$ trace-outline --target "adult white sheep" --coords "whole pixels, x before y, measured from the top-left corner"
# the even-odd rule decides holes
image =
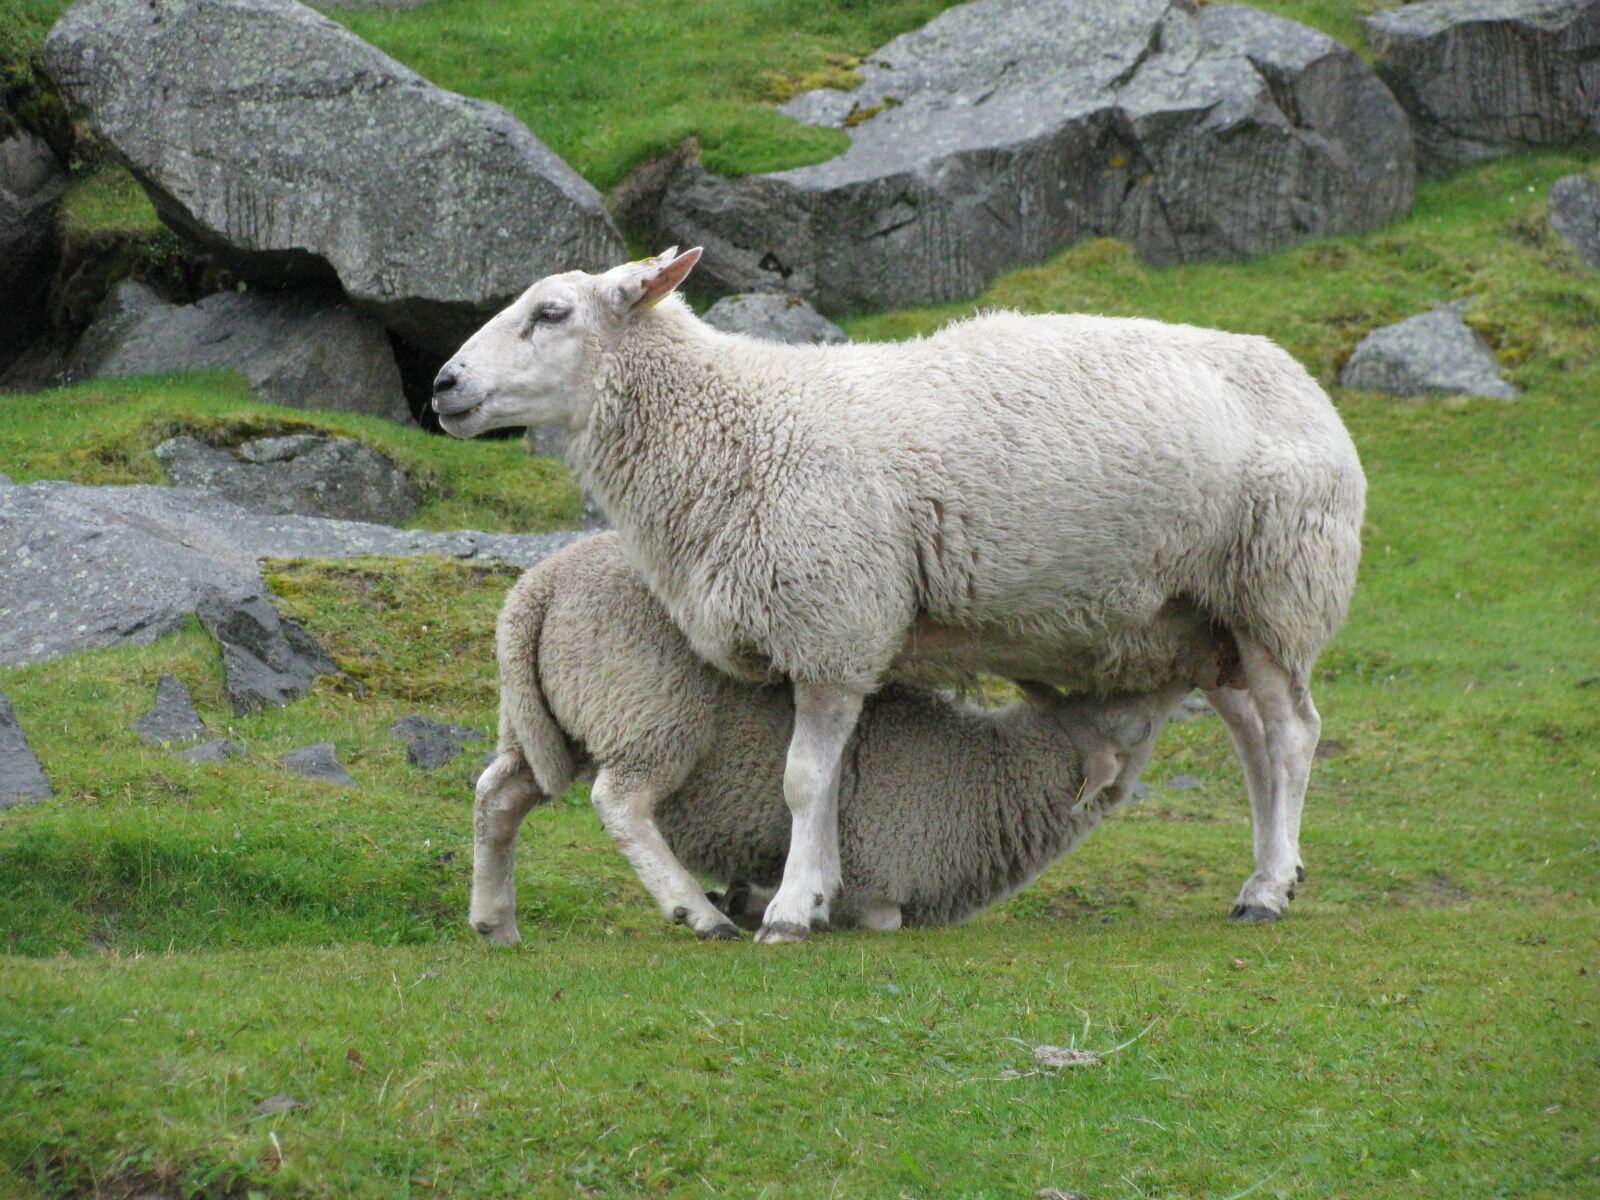
[[[616,534],[601,534],[568,546],[527,571],[508,595],[496,629],[501,682],[499,754],[477,783],[471,924],[493,942],[517,941],[512,864],[516,829],[532,805],[563,792],[576,775],[592,775],[594,806],[664,914],[708,937],[736,937],[728,918],[749,916],[750,887],[731,889],[722,910],[712,906],[692,875],[776,885],[785,860],[790,825],[780,788],[794,711],[788,687],[739,683],[698,658],[624,556]],[[1165,717],[1187,688],[1105,700],[1068,700],[1052,688],[1030,685],[1034,701],[990,711],[896,684],[867,699],[855,732],[840,796],[842,890],[832,910],[834,924],[882,929],[959,921],[1021,888],[1127,798]],[[1202,661],[1215,657],[1218,637],[1198,616],[1189,624],[1186,652]]]
[[[712,330],[672,293],[700,255],[697,249],[625,265],[600,275],[572,272],[544,278],[474,335],[437,375],[433,404],[446,431],[465,438],[495,427],[566,421],[569,463],[621,533],[629,556],[701,657],[737,675],[793,680],[796,718],[783,784],[792,819],[791,853],[759,940],[794,941],[826,916],[839,879],[836,803],[840,754],[867,694],[897,672],[982,670],[1100,693],[1145,691],[1174,677],[1158,657],[1166,623],[1199,610],[1231,632],[1240,650],[1242,677],[1195,679],[1228,726],[1243,764],[1253,817],[1255,862],[1232,913],[1242,920],[1281,914],[1298,879],[1300,814],[1320,722],[1308,686],[1313,660],[1344,618],[1356,575],[1365,483],[1356,452],[1328,397],[1296,362],[1268,340],[1155,322],[1066,315],[987,314],[906,343],[794,348]]]

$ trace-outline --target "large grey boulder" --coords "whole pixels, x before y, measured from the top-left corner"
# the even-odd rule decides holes
[[[1415,180],[1406,115],[1377,76],[1347,47],[1303,25],[1237,5],[1196,6],[1183,0],[976,0],[890,42],[865,62],[858,90],[806,92],[784,109],[805,121],[844,128],[853,142],[842,156],[814,166],[729,180],[686,163],[669,182],[658,218],[667,239],[708,247],[699,275],[729,291],[783,291],[805,296],[828,314],[968,297],[1004,269],[1041,260],[1064,245],[1096,235],[1123,238],[1153,263],[1250,256],[1305,238],[1373,226],[1407,211]]]
[[[252,439],[231,450],[211,447],[193,437],[181,436],[162,443],[153,450],[175,485],[206,490],[252,511],[273,514],[297,514],[398,525],[415,514],[419,503],[418,491],[401,469],[383,455],[360,441],[309,434]]]
[[[1600,182],[1589,176],[1575,175],[1562,178],[1551,187],[1547,206],[1548,218],[1553,229],[1579,256],[1587,265],[1600,269]]]
[[[0,487],[0,579],[4,580],[5,621],[0,622],[0,665],[21,665],[100,646],[147,643],[183,625],[208,596],[244,601],[266,593],[257,562],[268,557],[344,558],[362,555],[409,556],[426,554],[528,567],[578,534],[516,535],[467,531],[431,532],[312,517],[262,515],[196,490],[143,485],[88,487],[53,481]]]
[[[1390,326],[1375,329],[1360,342],[1340,374],[1340,383],[1347,387],[1412,396],[1431,394],[1464,394],[1514,400],[1517,391],[1502,378],[1493,351],[1483,339],[1462,320],[1463,302],[1453,302]]]
[[[0,369],[4,369],[23,351],[32,337],[43,327],[44,298],[57,252],[56,216],[67,175],[44,141],[20,128],[8,136],[0,136],[0,314]]]
[[[67,360],[66,372],[76,378],[113,377],[166,372],[227,369],[244,373],[253,392],[262,399],[302,409],[332,409],[385,417],[408,425],[413,421],[388,337],[380,322],[355,310],[332,289],[273,292],[255,290],[212,294],[191,305],[170,305],[143,284],[126,280],[113,290]]]
[[[848,340],[839,326],[819,314],[809,303],[797,296],[778,293],[741,293],[720,299],[702,315],[706,323],[724,331],[742,333],[768,340],[791,344],[838,344]]]
[[[185,685],[174,675],[166,672],[159,677],[154,700],[151,709],[133,723],[133,728],[143,741],[152,745],[189,742],[204,738],[207,732],[194,707],[191,695]]]
[[[36,757],[28,745],[9,698],[0,691],[0,811],[21,805],[34,803],[53,797],[53,792]]]
[[[1431,173],[1541,145],[1600,142],[1600,0],[1425,0],[1368,16],[1363,23],[1380,71],[1412,118],[1420,167]]]
[[[338,281],[350,298],[419,345],[447,355],[486,318],[536,279],[557,270],[611,266],[625,255],[598,193],[501,107],[442,90],[322,15],[292,0],[79,0],[55,25],[46,44],[46,66],[66,95],[87,110],[96,130],[145,187],[166,224],[262,279]]]

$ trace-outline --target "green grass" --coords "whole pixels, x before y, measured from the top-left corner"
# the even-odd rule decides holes
[[[289,409],[256,400],[238,376],[193,374],[100,380],[33,394],[8,396],[0,404],[0,468],[20,483],[40,479],[65,479],[88,484],[164,483],[168,480],[152,449],[165,439],[185,433],[217,445],[234,445],[251,437],[317,429],[359,439],[389,456],[421,487],[424,503],[409,525],[420,528],[536,532],[572,524],[577,516],[580,493],[558,461],[529,457],[521,440],[463,443],[376,418],[326,411]]]
[[[1325,746],[1308,799],[1304,847],[1310,878],[1281,925],[1238,928],[1222,917],[1249,864],[1249,823],[1225,734],[1214,719],[1168,729],[1149,773],[1153,791],[1024,893],[968,926],[888,936],[839,935],[787,950],[699,943],[661,924],[579,792],[529,818],[519,859],[521,949],[491,954],[466,929],[472,754],[430,774],[409,767],[386,725],[410,710],[493,729],[492,617],[511,575],[449,562],[274,564],[270,582],[350,672],[293,706],[237,719],[227,713],[216,652],[201,631],[0,673],[59,798],[0,820],[0,1195],[90,1195],[157,1179],[202,1196],[1028,1196],[1049,1185],[1096,1197],[1593,1197],[1600,1185],[1600,444],[1600,282],[1542,233],[1539,199],[1556,176],[1595,164],[1551,154],[1492,164],[1422,187],[1415,215],[1382,231],[1297,248],[1255,263],[1150,269],[1101,242],[1000,280],[980,302],[1127,312],[1269,333],[1328,380],[1364,330],[1455,295],[1479,296],[1469,318],[1498,346],[1522,399],[1414,401],[1334,390],[1372,480],[1363,569],[1351,620],[1318,668]],[[0,404],[0,468],[20,477],[153,479],[150,440],[194,421],[215,434],[297,419],[354,431],[460,493],[446,503],[488,525],[497,493],[531,470],[515,446],[453,443],[355,418],[272,410],[224,379],[98,385]],[[140,744],[128,729],[165,669],[186,679],[211,729],[244,743],[251,757],[225,766],[187,766]],[[275,755],[329,737],[358,781],[347,793],[284,775]],[[1100,1068],[1012,1078],[1042,1041],[1107,1049],[1144,1033]],[[855,320],[855,335],[905,336],[966,308]],[[254,1105],[284,1093],[310,1107],[263,1118]],[[1204,779],[1192,792],[1160,786],[1181,771]]]

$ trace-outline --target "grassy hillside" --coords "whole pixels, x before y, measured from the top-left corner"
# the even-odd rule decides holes
[[[1222,918],[1249,864],[1249,823],[1221,725],[1204,719],[1167,730],[1148,776],[1153,791],[1016,899],[966,927],[886,936],[840,934],[788,950],[700,943],[661,924],[578,792],[530,818],[520,856],[521,949],[490,953],[465,929],[471,755],[431,774],[410,768],[385,726],[409,710],[492,729],[491,619],[510,575],[448,563],[276,564],[271,582],[351,672],[291,707],[237,719],[226,711],[215,650],[201,632],[0,673],[59,798],[0,819],[0,1195],[112,1195],[136,1181],[166,1180],[187,1196],[1028,1196],[1052,1186],[1096,1198],[1590,1196],[1600,1190],[1600,707],[1600,279],[1549,240],[1539,210],[1551,180],[1594,163],[1548,154],[1493,164],[1423,187],[1414,216],[1378,233],[1303,246],[1255,263],[1150,270],[1103,242],[1003,278],[980,302],[1130,312],[1271,334],[1329,379],[1364,329],[1457,295],[1507,363],[1521,400],[1413,401],[1334,390],[1372,479],[1365,561],[1351,621],[1320,664],[1317,689],[1326,739],[1308,800],[1304,848],[1310,879],[1280,925],[1240,928]],[[0,403],[0,471],[148,479],[148,442],[174,424],[272,412],[218,382],[155,381]],[[244,743],[252,757],[226,766],[186,766],[140,744],[127,728],[166,669],[187,680],[211,729]],[[480,521],[509,479],[506,445],[452,443],[321,415],[475,491],[454,510]],[[278,752],[331,737],[358,783],[344,793],[282,774]],[[1136,1038],[1097,1068],[1036,1073],[1028,1049],[1042,1042],[1106,1050]],[[856,336],[906,336],[965,308],[862,318]],[[285,1094],[308,1106],[262,1116],[259,1103]],[[1163,786],[1185,771],[1204,780],[1194,791]]]

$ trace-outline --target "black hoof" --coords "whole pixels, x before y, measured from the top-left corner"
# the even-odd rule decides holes
[[[1234,906],[1230,914],[1230,919],[1237,922],[1246,923],[1260,923],[1277,921],[1281,915],[1263,906],[1241,904]]]
[[[732,941],[740,940],[738,931],[732,924],[721,924],[709,930],[698,933],[699,939],[703,941],[721,940]]]
[[[791,922],[775,922],[762,925],[756,935],[756,942],[766,944],[780,944],[801,942],[808,938],[811,930],[806,926]]]
[[[1297,864],[1296,873],[1296,882],[1304,882],[1306,879],[1306,873],[1303,866]]]
[[[1292,900],[1296,898],[1296,892],[1297,884],[1291,884],[1286,892],[1288,900]]]
[[[747,912],[751,897],[751,886],[748,881],[734,880],[729,885],[724,897],[723,911],[731,917],[736,917]]]

